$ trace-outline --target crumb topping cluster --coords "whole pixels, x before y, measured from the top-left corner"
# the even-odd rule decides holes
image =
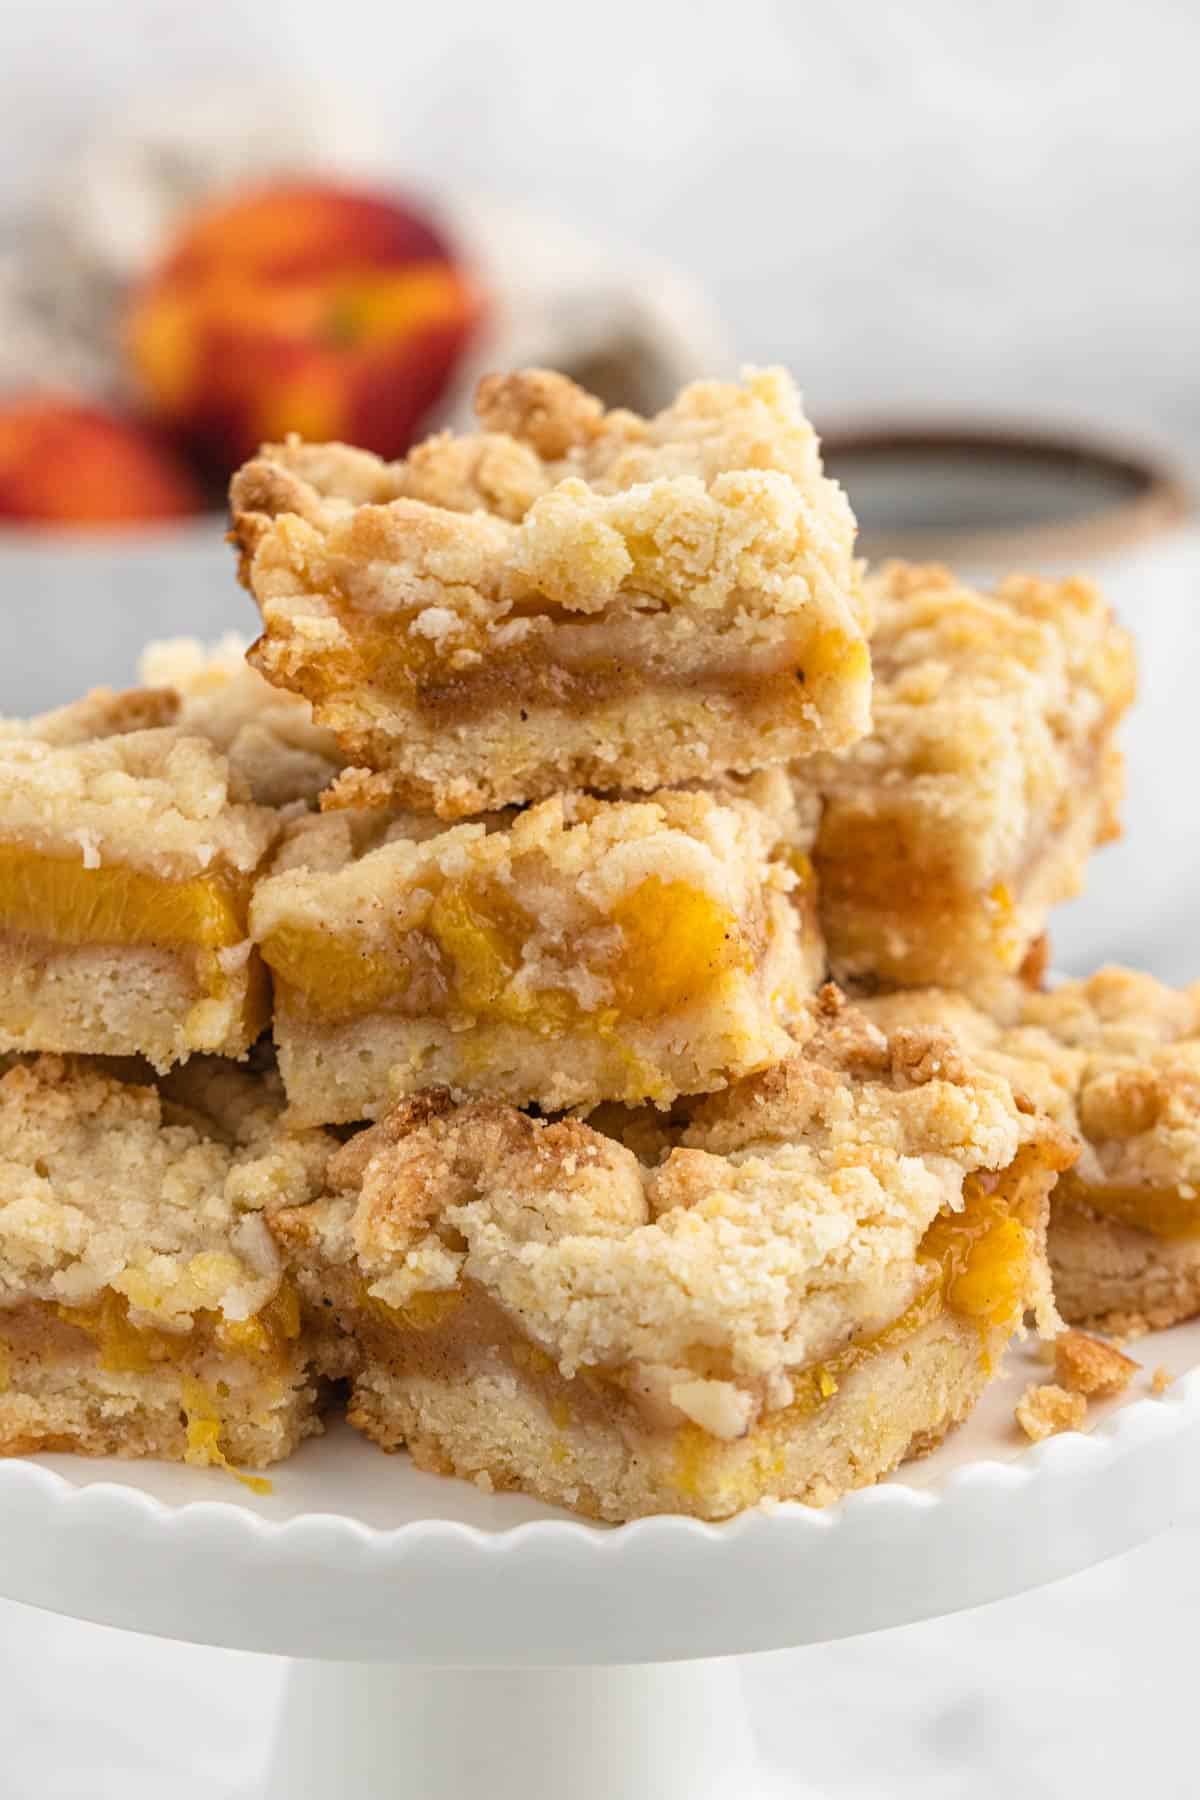
[[[3,836],[51,855],[81,855],[85,867],[98,867],[109,859],[171,878],[189,878],[219,862],[246,874],[257,868],[279,831],[276,814],[255,804],[221,752],[211,741],[166,727],[73,742],[47,741],[37,736],[0,738],[0,809],[4,818]]]
[[[186,1332],[200,1309],[216,1311],[231,1322],[246,1319],[266,1305],[280,1284],[280,1260],[265,1217],[280,1206],[302,1203],[317,1193],[329,1145],[320,1132],[289,1134],[278,1128],[283,1102],[278,1082],[213,1059],[199,1058],[162,1084],[119,1078],[98,1061],[44,1056],[15,1062],[0,1077],[0,1307],[38,1300],[79,1308],[109,1289],[127,1299],[131,1323]]]
[[[301,697],[271,686],[246,661],[247,642],[230,633],[210,649],[195,639],[162,640],[146,646],[138,669],[146,691],[178,695],[177,720],[181,732],[206,738],[227,757],[234,777],[258,804],[281,807],[299,801],[313,802],[334,778],[341,764],[333,735],[314,724],[310,706]]]
[[[671,790],[622,801],[566,792],[516,813],[497,814],[470,824],[447,826],[407,813],[337,811],[298,819],[287,830],[268,877],[257,889],[253,911],[255,935],[262,937],[285,918],[376,929],[382,940],[422,919],[440,881],[485,880],[529,903],[537,933],[554,937],[579,925],[580,898],[601,914],[649,879],[688,883],[739,911],[764,879],[784,893],[795,885],[796,875],[784,861],[767,866],[774,852],[797,845],[804,831],[783,773],[774,771],[716,792]],[[563,947],[576,956],[580,947],[574,942]]]
[[[980,991],[978,1006],[965,997],[935,990],[895,995],[864,1003],[870,1014],[889,1030],[902,1020],[952,1029],[972,1054],[1003,1073],[1082,1141],[1083,1150],[1075,1172],[1081,1181],[1171,1190],[1200,1184],[1200,984],[1175,991],[1147,975],[1109,966],[1084,980],[1068,982],[1047,993],[1031,993],[1016,981]]]
[[[677,526],[660,503],[672,490],[682,498],[699,496],[729,474],[785,475],[816,513],[804,521],[816,541],[821,524],[835,549],[848,559],[853,545],[854,520],[841,490],[823,476],[818,442],[787,373],[775,369],[751,372],[743,383],[697,382],[685,388],[674,403],[650,420],[621,409],[605,413],[601,403],[561,375],[539,370],[489,378],[481,382],[476,405],[483,431],[476,434],[434,436],[395,464],[343,445],[306,445],[296,439],[266,449],[236,477],[232,495],[244,549],[254,550],[271,517],[290,512],[324,533],[362,508],[406,500],[440,511],[486,516],[509,526],[517,526],[553,491],[568,481],[570,501],[591,495],[596,502],[680,481],[693,484],[680,489],[658,488],[660,545],[686,542],[687,519],[719,519],[719,502],[706,514],[683,507]],[[767,495],[789,491],[776,483],[750,481],[745,492]],[[711,544],[712,531],[701,526],[693,553]],[[491,538],[495,545],[517,541],[508,533]]]

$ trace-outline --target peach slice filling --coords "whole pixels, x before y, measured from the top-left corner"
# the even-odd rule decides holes
[[[197,979],[207,998],[224,999],[230,985],[221,955],[246,941],[249,881],[226,870],[174,882],[119,863],[89,869],[77,858],[47,855],[17,843],[0,843],[0,929],[11,935],[69,947],[96,945],[162,949],[194,955]],[[270,1014],[264,982],[255,980],[251,967],[246,1027],[256,1034]]]
[[[1011,883],[999,880],[980,890],[962,886],[951,870],[931,865],[927,854],[896,819],[871,820],[853,814],[834,820],[827,813],[819,836],[814,858],[819,879],[820,904],[826,932],[837,956],[874,958],[888,919],[902,918],[906,937],[936,943],[939,932],[961,932],[964,926],[993,953],[1000,964],[1008,967],[1021,949],[1017,896]]]
[[[851,1342],[833,1356],[793,1376],[794,1399],[788,1413],[813,1411],[836,1393],[844,1380],[872,1357],[903,1342],[947,1311],[975,1325],[984,1340],[995,1330],[1013,1330],[1023,1309],[1030,1260],[1030,1234],[1009,1199],[975,1175],[965,1181],[963,1210],[939,1214],[925,1233],[917,1257],[926,1277],[917,1295],[897,1318],[877,1332]]]
[[[222,1379],[202,1380],[191,1371],[209,1355],[247,1361],[257,1375],[285,1374],[302,1327],[299,1302],[295,1289],[284,1282],[264,1307],[244,1320],[231,1320],[214,1311],[197,1311],[192,1329],[184,1334],[131,1323],[126,1296],[106,1287],[92,1304],[76,1307],[38,1303],[40,1310],[93,1340],[98,1368],[111,1373],[145,1374],[165,1366],[180,1366],[180,1400],[185,1423],[185,1460],[194,1466],[216,1466],[231,1474],[256,1494],[271,1493],[270,1481],[241,1472],[229,1462],[220,1443],[223,1427],[220,1399],[230,1391]]]
[[[1101,1183],[1090,1183],[1071,1170],[1061,1176],[1054,1192],[1054,1205],[1069,1210],[1085,1210],[1121,1225],[1146,1232],[1164,1240],[1181,1240],[1200,1237],[1200,1191],[1186,1184],[1160,1188],[1149,1185]]]
[[[289,679],[317,708],[372,689],[448,723],[499,709],[542,706],[558,711],[600,706],[635,694],[651,678],[661,689],[698,690],[708,696],[723,695],[745,707],[792,710],[809,706],[813,689],[828,683],[860,685],[869,674],[869,651],[862,637],[829,626],[782,637],[776,648],[749,661],[735,654],[673,671],[670,667],[647,668],[640,636],[616,619],[601,629],[544,600],[515,605],[506,617],[530,619],[535,631],[515,645],[497,646],[490,627],[463,617],[446,647],[411,630],[416,612],[377,613],[354,605],[336,592],[325,594],[344,633],[340,644],[294,666]],[[714,624],[714,649],[721,642]]]
[[[608,916],[597,916],[597,926],[616,927],[602,947],[580,945],[579,963],[602,982],[607,997],[588,1010],[568,987],[535,986],[521,980],[523,947],[537,933],[536,921],[504,889],[482,882],[446,883],[434,896],[422,928],[401,933],[395,945],[284,923],[265,935],[260,949],[281,985],[310,1012],[327,1021],[384,1009],[424,1016],[460,1012],[484,1021],[511,1023],[544,1035],[590,1020],[603,1028],[668,1014],[711,993],[726,976],[751,970],[756,958],[747,932],[730,909],[690,884],[651,876],[618,900]]]
[[[300,1306],[295,1290],[284,1282],[261,1310],[243,1320],[230,1320],[217,1311],[201,1310],[195,1314],[192,1330],[176,1333],[159,1327],[131,1323],[127,1296],[105,1287],[95,1301],[81,1307],[54,1305],[53,1317],[83,1333],[93,1341],[99,1367],[109,1372],[146,1373],[163,1364],[177,1364],[211,1352],[228,1357],[245,1358],[261,1368],[278,1370],[286,1365],[301,1329]]]

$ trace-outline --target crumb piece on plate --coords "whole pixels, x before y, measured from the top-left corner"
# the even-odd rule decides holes
[[[1086,1422],[1088,1403],[1085,1396],[1054,1384],[1029,1386],[1018,1401],[1015,1411],[1016,1422],[1031,1441],[1038,1442],[1058,1433],[1082,1430]]]
[[[1111,1345],[1077,1330],[1066,1330],[1055,1341],[1055,1378],[1058,1385],[1089,1398],[1104,1398],[1116,1396],[1124,1391],[1141,1365]]]

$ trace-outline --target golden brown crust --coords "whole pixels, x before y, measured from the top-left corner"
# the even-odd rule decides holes
[[[471,1480],[485,1491],[520,1489],[593,1518],[615,1522],[656,1513],[683,1513],[720,1520],[755,1504],[790,1498],[818,1508],[878,1479],[908,1457],[925,1454],[968,1414],[988,1380],[988,1359],[1000,1346],[983,1344],[976,1326],[944,1314],[891,1348],[881,1347],[820,1406],[784,1409],[737,1438],[715,1436],[693,1423],[670,1431],[655,1427],[638,1409],[655,1407],[657,1390],[645,1381],[634,1401],[599,1383],[565,1382],[554,1372],[530,1365],[527,1346],[500,1337],[466,1301],[445,1330],[423,1332],[411,1341],[422,1346],[399,1369],[382,1356],[369,1359],[355,1377],[349,1421],[384,1450],[407,1449],[419,1469]]]
[[[1165,1240],[1150,1232],[1077,1207],[1054,1205],[1048,1235],[1048,1248],[1061,1315],[1074,1324],[1124,1340],[1167,1329],[1200,1313],[1200,1235]]]

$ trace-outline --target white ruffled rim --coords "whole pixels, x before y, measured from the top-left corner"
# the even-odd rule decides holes
[[[134,1631],[246,1650],[337,1660],[413,1663],[436,1667],[517,1667],[669,1661],[785,1648],[898,1625],[987,1602],[1061,1577],[1143,1541],[1200,1500],[1200,1328],[1187,1326],[1172,1351],[1176,1379],[1162,1395],[1112,1403],[1088,1433],[1067,1433],[1020,1450],[1012,1422],[1013,1393],[1045,1371],[1026,1350],[989,1393],[992,1417],[973,1418],[929,1459],[821,1511],[790,1503],[750,1510],[720,1524],[667,1514],[610,1528],[555,1513],[518,1496],[482,1496],[468,1483],[419,1474],[405,1458],[386,1458],[342,1428],[282,1468],[274,1500],[228,1492],[219,1500],[191,1497],[207,1473],[160,1465],[126,1465],[114,1481],[107,1466],[17,1459],[0,1465],[0,1595]]]
[[[984,1488],[1001,1488],[1015,1494],[1055,1480],[1061,1472],[1101,1467],[1149,1442],[1200,1424],[1200,1367],[1173,1381],[1162,1395],[1126,1401],[1085,1432],[1068,1431],[1030,1445],[1009,1461],[989,1456],[952,1470],[936,1487],[912,1486],[901,1476],[853,1492],[824,1509],[785,1501],[751,1508],[727,1520],[712,1523],[681,1514],[656,1515],[615,1526],[547,1511],[546,1516],[488,1529],[451,1516],[418,1519],[383,1528],[344,1513],[317,1509],[280,1520],[261,1515],[249,1499],[189,1499],[179,1504],[165,1501],[138,1484],[139,1463],[130,1463],[128,1480],[78,1483],[39,1460],[19,1458],[0,1461],[0,1524],[5,1500],[19,1494],[37,1494],[49,1513],[127,1510],[159,1530],[187,1531],[195,1524],[216,1525],[259,1542],[292,1541],[319,1531],[365,1546],[398,1548],[402,1542],[450,1536],[480,1553],[497,1554],[550,1535],[580,1543],[592,1553],[613,1556],[632,1540],[681,1533],[716,1543],[766,1529],[827,1536],[867,1509],[900,1515],[947,1510]],[[453,1479],[438,1482],[449,1496],[463,1492],[463,1484]]]

